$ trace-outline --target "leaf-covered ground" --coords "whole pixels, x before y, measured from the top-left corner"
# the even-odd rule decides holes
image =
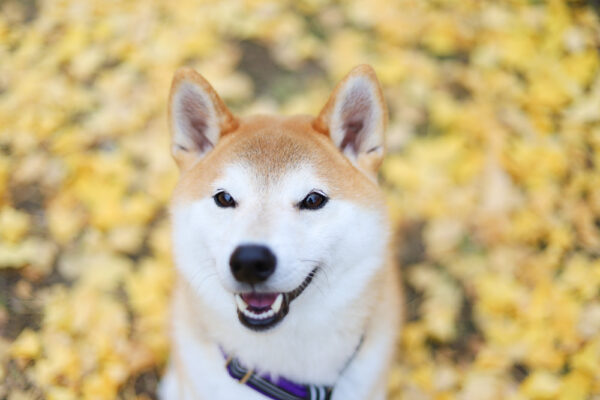
[[[597,1],[455,0],[286,0],[159,1],[155,0],[0,0],[0,399],[151,399],[169,351],[165,328],[172,268],[166,207],[177,173],[169,154],[165,106],[170,80],[177,66],[191,65],[207,77],[235,112],[316,113],[335,82],[355,64],[371,63],[380,77],[390,109],[389,154],[381,175],[397,231],[397,247],[407,287],[408,321],[399,344],[399,359],[388,376],[392,400],[600,399],[600,6]]]

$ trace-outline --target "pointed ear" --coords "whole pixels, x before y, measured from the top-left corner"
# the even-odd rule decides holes
[[[171,133],[172,155],[180,168],[186,169],[207,154],[216,144],[220,137],[236,129],[238,125],[237,120],[227,108],[215,91],[205,79],[193,69],[184,67],[177,70],[172,81],[169,102],[169,121]]]
[[[356,67],[337,85],[328,101],[312,125],[316,130],[329,135],[336,146],[356,165],[365,172],[369,174],[376,174],[384,155],[384,132],[387,125],[387,110],[380,85],[373,69],[367,65],[361,65]]]

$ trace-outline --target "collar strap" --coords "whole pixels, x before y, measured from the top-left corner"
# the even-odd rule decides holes
[[[282,377],[274,379],[268,374],[258,374],[252,370],[246,369],[236,358],[227,357],[226,368],[231,377],[269,398],[275,400],[330,400],[333,388],[328,386],[320,386],[299,384],[288,380]]]

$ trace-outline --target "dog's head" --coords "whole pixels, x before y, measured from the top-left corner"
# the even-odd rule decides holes
[[[372,69],[367,66],[358,66],[338,85],[318,117],[301,116],[285,117],[258,116],[235,118],[204,78],[191,69],[180,69],[175,75],[171,89],[169,109],[172,138],[172,153],[182,173],[172,203],[175,258],[180,274],[209,308],[229,323],[231,318],[254,330],[266,330],[285,320],[288,314],[296,314],[299,320],[316,317],[321,310],[335,310],[349,301],[382,264],[387,240],[387,229],[384,204],[376,183],[376,175],[384,153],[383,135],[387,120],[387,113],[380,87]]]

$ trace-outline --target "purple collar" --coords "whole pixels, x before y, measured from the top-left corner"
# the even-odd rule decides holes
[[[235,358],[229,357],[222,351],[224,356],[227,360],[226,365],[226,369],[231,377],[248,386],[267,397],[274,400],[330,400],[333,388],[328,386],[320,386],[300,384],[288,380],[282,377],[278,377],[277,379],[271,378],[270,374],[259,374],[246,368]]]

